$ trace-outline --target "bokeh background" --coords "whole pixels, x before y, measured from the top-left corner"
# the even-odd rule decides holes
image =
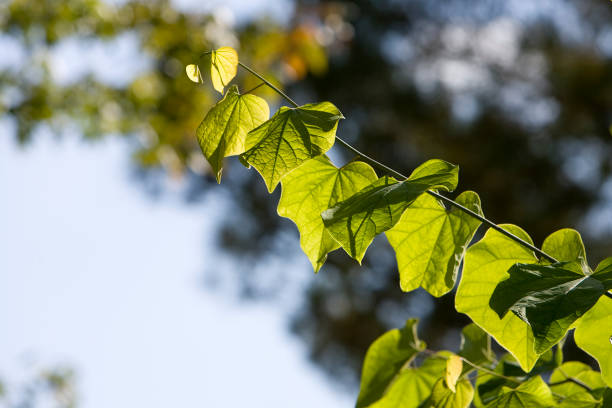
[[[434,349],[459,347],[459,329],[469,321],[453,309],[453,293],[436,300],[421,290],[402,294],[393,252],[382,237],[376,239],[360,267],[340,251],[331,254],[326,265],[316,277],[299,247],[297,230],[290,221],[276,216],[279,188],[270,196],[256,173],[229,159],[222,184],[217,186],[196,142],[194,130],[218,96],[209,84],[194,85],[184,75],[184,67],[207,49],[228,45],[238,49],[241,60],[279,84],[299,103],[332,100],[348,118],[340,123],[339,134],[361,150],[404,173],[431,157],[461,164],[460,190],[477,190],[489,219],[522,225],[539,245],[549,233],[566,226],[582,232],[591,265],[612,254],[612,3],[607,0],[498,0],[244,1],[1,0],[0,4],[0,407],[253,406],[350,406],[354,401],[361,362],[368,345],[385,330],[402,325],[408,317],[419,317],[421,337]],[[283,101],[262,87],[255,91],[277,108]],[[336,162],[352,160],[352,155],[337,146],[330,152]],[[570,338],[564,349],[569,358],[590,360],[575,349]],[[245,90],[258,83],[242,71],[236,81]]]

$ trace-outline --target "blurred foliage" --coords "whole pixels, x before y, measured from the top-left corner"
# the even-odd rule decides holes
[[[538,244],[555,228],[584,226],[586,215],[606,204],[606,187],[612,184],[612,141],[609,130],[612,119],[612,3],[599,0],[556,0],[543,4],[518,1],[416,0],[296,1],[292,15],[283,23],[264,18],[233,25],[221,12],[204,14],[176,10],[169,1],[129,2],[116,6],[92,0],[13,0],[0,5],[1,39],[16,42],[23,51],[21,61],[0,70],[0,115],[15,121],[17,141],[27,144],[41,125],[60,132],[76,124],[88,139],[119,133],[134,142],[134,163],[146,174],[158,175],[157,168],[174,177],[187,176],[192,199],[212,191],[223,191],[237,207],[219,230],[220,247],[236,257],[244,295],[258,296],[258,282],[252,266],[265,262],[267,254],[283,258],[288,244],[299,248],[293,224],[276,216],[276,199],[268,200],[264,184],[232,162],[224,173],[225,185],[212,188],[214,179],[197,145],[195,130],[216,96],[209,83],[194,87],[184,74],[184,67],[207,49],[225,45],[237,47],[242,60],[274,81],[289,86],[288,92],[300,103],[330,100],[348,117],[340,126],[339,134],[365,152],[407,174],[425,159],[436,157],[461,165],[461,189],[479,192],[486,216],[499,222],[514,222],[525,228]],[[421,290],[405,294],[397,289],[398,274],[393,253],[383,240],[375,240],[361,268],[340,252],[333,253],[309,289],[291,328],[307,342],[312,358],[341,380],[354,384],[367,346],[387,328],[400,325],[407,317],[421,317],[423,338],[435,349],[459,344],[459,329],[469,321],[455,311],[452,293],[434,301]],[[96,72],[59,82],[53,68],[53,55],[67,42],[77,40],[83,52],[99,43],[112,47],[126,35],[137,38],[137,51],[127,67],[111,66],[128,81],[110,81]],[[612,235],[608,226],[596,234],[580,227],[594,262],[611,253]],[[244,90],[258,85],[257,80],[240,72],[238,82]],[[272,103],[281,101],[261,87],[255,92]],[[577,357],[570,338],[565,347],[568,359]],[[337,149],[333,151],[348,161],[352,157]],[[282,271],[282,275],[311,272]]]
[[[18,384],[11,382],[7,382],[3,387],[0,382],[0,407],[13,408],[33,408],[43,406],[62,408],[73,408],[77,406],[77,400],[75,392],[75,386],[74,373],[71,369],[63,368],[46,369],[38,373],[28,373],[26,380]]]

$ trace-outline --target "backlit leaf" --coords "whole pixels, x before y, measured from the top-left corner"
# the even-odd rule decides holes
[[[488,408],[496,408],[500,407],[511,408],[543,408],[554,407],[557,405],[553,397],[550,389],[539,375],[521,383],[518,387],[513,388],[502,386],[499,394],[485,405]]]
[[[357,408],[368,406],[381,398],[391,383],[395,381],[403,368],[421,351],[426,347],[424,342],[418,339],[416,330],[418,319],[409,319],[403,329],[395,329],[387,332],[373,342],[368,349],[363,365],[360,389],[357,404]],[[440,374],[444,371],[444,366],[441,367]],[[441,364],[446,364],[444,359]]]
[[[426,359],[420,367],[407,367],[400,371],[397,376],[379,400],[367,407],[371,408],[416,408],[421,406],[430,396],[435,383],[443,378],[447,359],[453,353],[445,352],[440,352]]]
[[[322,213],[324,224],[331,234],[340,244],[350,256],[360,262],[366,250],[376,235],[393,227],[399,220],[406,208],[413,203],[415,199],[428,189],[451,191],[456,187],[458,180],[458,167],[441,160],[430,160],[417,168],[407,180],[400,182],[391,177],[386,176],[381,178],[346,200],[341,202]]]
[[[244,159],[259,171],[265,182],[269,192],[272,192],[282,177],[309,159],[323,154],[329,150],[333,145],[338,122],[343,117],[339,110],[332,104],[327,102],[308,104],[295,108],[281,107],[277,113],[270,119],[251,131],[247,136],[246,145],[247,150],[243,155]]]
[[[224,89],[236,75],[238,63],[238,56],[236,50],[231,47],[223,47],[212,51],[210,55],[211,67],[211,79],[214,89],[223,94]]]
[[[507,271],[514,263],[536,263],[537,259],[533,252],[493,229],[489,229],[482,240],[472,246],[467,250],[461,279],[455,300],[456,308],[459,312],[467,314],[473,321],[496,339],[498,343],[515,356],[524,370],[529,372],[536,362],[538,357],[534,347],[534,337],[530,326],[512,313],[507,314],[501,319],[489,305],[489,300],[499,282],[508,277]],[[531,242],[530,237],[519,227],[512,225],[500,225],[501,227],[526,241]]]
[[[335,167],[325,155],[309,160],[285,176],[282,180],[282,192],[278,207],[278,214],[294,221],[300,232],[300,242],[303,250],[310,260],[315,271],[319,270],[326,260],[328,253],[340,247],[325,228],[320,214],[324,210],[349,197],[377,179],[375,171],[365,163],[357,161],[351,162],[340,168]]]
[[[444,379],[446,385],[452,392],[456,392],[456,384],[458,379],[462,372],[463,366],[462,358],[456,355],[451,355],[447,361],[445,375]]]
[[[559,398],[561,403],[560,407],[593,408],[600,406],[599,398],[595,398],[592,394],[583,387],[567,379],[571,379],[585,385],[593,390],[606,386],[599,372],[593,370],[587,365],[583,363],[575,361],[565,363],[553,371],[549,381],[550,387],[553,393],[564,398]]]
[[[515,264],[508,270],[509,278],[499,283],[494,291],[490,301],[490,306],[502,318],[510,309],[516,315],[531,326],[535,339],[535,352],[541,353],[547,350],[564,337],[566,332],[575,321],[595,304],[607,289],[605,285],[612,282],[600,281],[597,277],[606,275],[594,274],[587,276],[582,274],[582,265],[577,262],[568,262],[549,265],[525,264]]]
[[[437,199],[427,194],[422,194],[405,210],[398,223],[386,233],[389,243],[395,249],[400,276],[400,287],[405,291],[411,291],[421,286],[434,296],[441,296],[447,293],[454,287],[460,264],[468,245],[480,224],[478,220],[454,207],[447,210]],[[459,195],[456,200],[460,204],[482,215],[479,196],[475,193],[468,191]]]
[[[197,83],[202,83],[202,79],[200,71],[198,65],[194,64],[190,64],[186,66],[186,73],[189,79],[194,82]]]
[[[584,244],[578,231],[567,228],[556,231],[548,236],[544,241],[542,246],[542,250],[555,258],[558,262],[567,262],[576,261],[580,263],[585,274],[589,274],[590,270],[588,266]]]
[[[574,336],[575,341],[578,346],[598,361],[603,379],[609,387],[612,387],[612,299],[602,296],[595,305],[578,320]]]
[[[203,152],[210,164],[215,174],[218,183],[221,179],[224,157],[244,153],[247,133],[268,119],[269,115],[269,108],[265,100],[257,96],[249,94],[243,95],[239,94],[237,86],[232,86],[227,91],[223,99],[218,102],[207,114],[197,129],[197,138]]]
[[[448,388],[442,378],[440,379],[433,385],[432,393],[429,399],[423,406],[423,408],[468,408],[474,396],[474,390],[469,380],[462,380],[457,382],[455,391]]]

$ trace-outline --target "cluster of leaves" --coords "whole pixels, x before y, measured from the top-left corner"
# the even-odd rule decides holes
[[[384,232],[396,253],[400,274],[400,286],[405,292],[422,287],[434,296],[441,296],[454,289],[462,262],[463,270],[456,297],[456,310],[468,315],[476,325],[465,329],[471,334],[484,330],[478,337],[492,337],[510,353],[497,363],[489,351],[479,356],[465,350],[478,347],[465,343],[458,357],[447,351],[429,356],[418,369],[410,364],[426,347],[416,337],[415,321],[410,321],[404,330],[387,333],[372,345],[365,361],[358,406],[408,406],[464,407],[474,401],[475,406],[562,406],[569,401],[589,401],[580,406],[601,406],[607,386],[612,386],[611,334],[601,328],[612,327],[612,300],[608,292],[612,287],[612,257],[602,261],[593,272],[590,268],[579,232],[569,229],[560,230],[547,237],[537,257],[530,236],[516,225],[503,225],[490,229],[479,242],[469,246],[484,217],[478,195],[470,191],[463,192],[452,202],[438,192],[453,192],[458,186],[458,166],[436,159],[427,161],[415,169],[409,177],[400,180],[387,175],[379,177],[371,166],[363,161],[353,161],[338,169],[325,154],[337,139],[336,130],[343,115],[331,102],[323,102],[299,106],[277,89],[294,107],[281,107],[270,119],[268,105],[265,100],[248,92],[241,94],[237,86],[228,86],[240,65],[235,49],[224,47],[205,54],[207,69],[198,64],[186,66],[187,75],[193,82],[205,82],[202,73],[210,70],[212,85],[225,96],[208,112],[197,130],[197,139],[220,183],[225,157],[238,155],[242,164],[259,172],[271,194],[281,182],[282,192],[277,213],[294,221],[300,233],[301,246],[317,272],[322,266],[329,252],[340,248],[360,263],[374,237]],[[561,367],[562,357],[552,357],[552,348],[560,343],[573,327],[577,345],[599,361],[602,373],[588,371],[589,384],[575,377],[582,372],[574,365]],[[563,379],[553,392],[538,375],[550,366],[552,359],[557,364],[552,379],[571,371],[571,381],[589,395],[576,396]],[[474,369],[463,369],[463,361],[473,368],[484,362],[490,367],[481,367],[486,376],[477,376],[475,393],[469,378]],[[506,365],[514,365],[520,374],[508,375]],[[453,204],[447,208],[441,198]],[[270,88],[275,87],[260,77]]]
[[[470,406],[479,407],[532,407],[536,408],[559,407],[602,407],[612,403],[612,392],[598,372],[579,362],[564,362],[560,347],[542,354],[529,372],[524,371],[511,354],[505,354],[498,360],[492,351],[490,337],[480,327],[473,323],[463,328],[461,349],[457,354],[447,351],[434,352],[427,349],[425,343],[418,339],[415,318],[407,321],[404,328],[391,330],[380,337],[370,347],[364,360],[361,388],[356,407],[436,407],[461,408]],[[547,383],[543,380],[542,373],[552,372]]]

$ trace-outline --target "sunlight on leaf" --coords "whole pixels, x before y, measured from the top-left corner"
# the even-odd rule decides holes
[[[514,408],[547,408],[557,406],[550,389],[540,376],[536,376],[522,383],[514,389],[503,385],[498,395],[492,400],[486,403],[486,408],[495,408],[499,407]]]
[[[430,396],[435,383],[441,379],[444,375],[447,359],[452,353],[443,351],[437,353],[426,359],[420,367],[407,367],[400,371],[397,376],[387,389],[381,399],[368,406],[370,408],[415,408],[420,407]]]
[[[419,340],[417,336],[417,319],[409,319],[404,328],[388,331],[373,342],[368,349],[363,365],[360,389],[357,404],[357,408],[368,406],[382,397],[384,392],[400,373],[403,368],[422,350],[426,347],[425,343]],[[442,359],[442,364],[446,363]]]
[[[458,180],[458,167],[442,160],[430,160],[417,168],[407,180],[400,182],[386,175],[346,200],[339,203],[321,214],[325,225],[331,234],[351,257],[361,262],[366,250],[376,235],[393,227],[399,220],[406,208],[413,203],[416,198],[428,189],[451,191],[456,187]]]
[[[496,339],[498,343],[515,356],[524,370],[529,372],[539,358],[534,348],[535,340],[530,326],[512,313],[507,314],[502,320],[489,305],[489,300],[499,282],[508,277],[507,271],[514,263],[536,263],[537,259],[531,250],[524,247],[493,229],[488,229],[483,239],[469,248],[464,261],[463,275],[457,290],[455,301],[457,311],[467,314],[473,321]],[[532,242],[528,234],[517,226],[506,224],[501,227],[528,242]]]
[[[309,104],[294,108],[281,107],[277,113],[270,119],[251,131],[247,136],[246,145],[247,150],[243,155],[244,159],[259,171],[265,182],[269,192],[273,191],[281,179],[288,173],[309,159],[324,154],[333,146],[339,120],[343,118],[341,112],[332,104],[328,102],[321,103]]]
[[[433,386],[432,393],[428,401],[423,406],[423,408],[468,408],[474,397],[474,390],[469,380],[462,380],[456,383],[456,390],[452,390],[447,387],[443,379],[439,379]]]
[[[609,387],[612,387],[612,346],[611,342],[612,334],[612,299],[605,297],[601,297],[594,307],[584,314],[578,321],[574,335],[576,344],[587,353],[597,360],[604,380]]]
[[[211,69],[211,79],[214,89],[223,94],[224,89],[236,75],[238,63],[238,56],[236,50],[231,47],[222,47],[210,53]]]
[[[564,398],[559,398],[561,403],[560,407],[573,407],[584,408],[591,407],[593,408],[601,406],[599,400],[597,399],[583,387],[573,382],[566,380],[571,379],[576,380],[594,390],[600,388],[607,387],[602,378],[601,373],[593,370],[587,365],[583,363],[575,361],[571,361],[565,363],[553,371],[549,381],[552,392]],[[551,385],[557,383],[557,385]]]
[[[463,367],[463,362],[460,356],[455,355],[451,355],[447,361],[445,375],[444,379],[446,385],[453,393],[456,392],[456,384],[458,379],[461,374]]]
[[[194,82],[197,83],[203,83],[202,79],[198,65],[194,64],[190,64],[186,66],[186,73],[189,79]]]
[[[427,194],[422,194],[405,210],[398,223],[385,234],[395,251],[400,275],[400,285],[403,291],[411,291],[421,286],[431,294],[438,297],[447,293],[454,287],[460,265],[468,245],[480,225],[480,221],[454,207],[447,210],[441,202]],[[482,215],[479,197],[475,192],[467,191],[458,196],[456,202]]]
[[[223,99],[216,104],[207,114],[199,126],[196,133],[201,149],[211,166],[218,182],[220,183],[224,157],[241,154],[245,151],[245,144],[247,133],[268,119],[269,115],[269,108],[265,100],[257,96],[249,94],[243,95],[239,94],[237,86],[234,85],[228,89]]]
[[[319,270],[325,262],[328,253],[340,247],[325,228],[320,213],[330,206],[349,197],[378,178],[375,172],[368,164],[359,161],[351,162],[338,169],[327,157],[323,155],[307,161],[282,179],[282,191],[277,211],[280,216],[289,218],[295,223],[299,230],[301,247],[310,260],[315,271]]]

